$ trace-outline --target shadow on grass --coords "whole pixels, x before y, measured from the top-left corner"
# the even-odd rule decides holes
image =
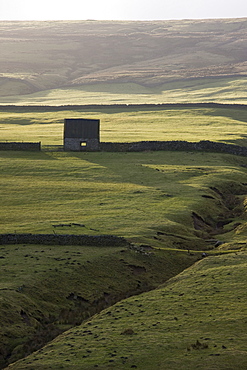
[[[220,116],[230,118],[234,120],[242,122],[247,123],[247,110],[246,106],[235,108],[234,106],[232,107],[220,108],[209,110],[204,112],[205,115],[212,116]]]
[[[236,138],[234,139],[224,140],[224,142],[232,144],[237,145],[244,147],[247,147],[247,135],[241,135],[241,138],[236,139]],[[230,136],[235,136],[235,134],[227,134]]]

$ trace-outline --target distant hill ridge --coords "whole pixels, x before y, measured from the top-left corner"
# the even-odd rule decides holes
[[[0,65],[0,96],[5,96],[32,93],[38,91],[68,86],[78,86],[86,84],[111,83],[136,83],[146,86],[154,86],[171,81],[204,77],[247,76],[247,18],[234,19],[163,21],[60,21],[32,22],[4,21],[0,23],[0,40],[1,44]]]

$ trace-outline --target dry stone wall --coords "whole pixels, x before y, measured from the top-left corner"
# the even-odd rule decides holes
[[[104,142],[100,143],[100,151],[119,152],[129,152],[152,151],[198,151],[219,152],[237,155],[247,156],[247,147],[243,147],[231,144],[207,141],[194,142],[180,141],[140,141],[142,142],[124,143]]]
[[[125,238],[112,235],[100,235],[96,236],[86,235],[77,235],[65,234],[67,235],[59,234],[36,234],[26,233],[18,234],[12,233],[14,234],[0,234],[0,245],[17,244],[31,244],[54,245],[74,245],[93,246],[97,246],[101,247],[106,246],[123,247],[129,244]]]
[[[3,150],[18,151],[40,151],[41,149],[41,142],[0,142],[0,150],[5,151]]]

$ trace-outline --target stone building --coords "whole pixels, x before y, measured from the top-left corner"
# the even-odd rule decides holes
[[[99,150],[100,134],[100,120],[96,119],[64,119],[64,151],[95,151]]]

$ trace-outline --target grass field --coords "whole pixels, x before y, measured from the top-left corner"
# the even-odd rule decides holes
[[[177,274],[196,260],[199,254],[192,256],[185,252],[173,252],[165,251],[149,257],[124,248],[68,246],[7,245],[9,246],[0,246],[1,265],[0,282],[0,318],[1,322],[0,343],[0,368],[5,367],[8,362],[12,362],[39,348],[59,334],[72,326],[77,325],[95,313],[123,298],[132,294],[136,294],[156,287],[163,281]]]
[[[99,83],[79,85],[74,87],[64,87],[56,89],[42,91],[34,93],[13,95],[0,97],[0,104],[29,105],[45,105],[104,104],[153,104],[172,103],[176,102],[185,103],[213,102],[220,103],[246,104],[246,89],[247,77],[233,77],[195,78],[179,81],[172,81],[154,87],[146,86],[136,83]],[[19,89],[13,87],[13,92]]]
[[[144,140],[181,140],[194,141],[207,140],[238,144],[247,147],[246,132],[247,112],[245,108],[240,109],[233,106],[229,108],[225,107],[220,108],[178,107],[168,107],[146,108],[130,107],[122,108],[114,107],[91,109],[82,108],[78,109],[63,109],[60,107],[56,110],[47,108],[35,109],[34,107],[18,108],[13,109],[6,107],[0,108],[0,127],[1,141],[41,141],[43,145],[63,145],[63,132],[64,118],[96,118],[101,120],[101,127],[100,131],[101,141],[126,142],[130,142]]]
[[[139,240],[140,243],[156,235],[157,231],[164,231],[181,234],[188,238],[190,245],[200,244],[199,240],[195,237],[191,212],[205,207],[204,218],[210,217],[215,220],[225,210],[213,205],[219,201],[209,188],[218,183],[220,187],[223,182],[235,182],[244,182],[247,170],[239,165],[246,163],[246,159],[225,155],[206,153],[183,153],[182,159],[180,153],[172,152],[136,153],[131,154],[119,153],[60,153],[52,152],[34,153],[0,152],[1,180],[1,224],[2,232],[39,232],[51,233],[55,231],[64,233],[113,234]],[[84,225],[84,227],[70,227],[71,222]],[[203,195],[213,196],[213,199],[203,198]],[[55,227],[60,224],[69,224],[65,227]]]
[[[2,109],[0,116],[2,140],[42,141],[44,150],[40,152],[0,152],[0,171],[1,233],[29,232],[34,233],[114,234],[125,237],[135,245],[134,249],[106,247],[102,248],[22,245],[0,246],[1,277],[0,282],[0,318],[2,325],[0,367],[18,359],[38,348],[58,334],[121,299],[156,287],[200,259],[204,250],[210,256],[176,277],[161,289],[120,302],[72,331],[65,333],[48,347],[11,366],[15,369],[75,368],[90,369],[96,366],[103,369],[136,367],[149,370],[162,368],[163,364],[170,369],[224,369],[227,363],[230,369],[246,368],[245,336],[243,329],[246,258],[246,157],[215,153],[191,152],[93,153],[52,151],[53,145],[62,146],[63,119],[67,117],[90,117],[102,119],[101,141],[174,140],[198,141],[203,140],[221,141],[246,146],[246,110],[233,108],[180,108],[134,109],[130,107],[122,111],[113,107],[94,110],[43,110],[28,108]],[[145,253],[139,247],[144,244],[155,248]],[[213,248],[217,240],[224,243],[218,248]]]
[[[133,22],[76,21],[72,22],[1,22],[0,87],[0,141],[42,141],[42,152],[0,151],[0,213],[1,233],[111,234],[125,237],[128,241],[125,247],[102,247],[49,245],[0,245],[0,369],[19,359],[25,358],[11,365],[10,369],[98,369],[187,370],[245,370],[247,366],[246,339],[246,276],[247,200],[247,157],[205,152],[79,153],[62,151],[64,118],[96,118],[101,120],[101,141],[128,142],[147,140],[179,140],[194,141],[207,140],[247,146],[246,124],[247,118],[246,106],[240,107],[234,104],[246,104],[246,19]],[[196,103],[233,103],[231,107],[176,106],[151,108],[127,106],[131,104]],[[93,110],[82,105],[99,105]],[[118,108],[115,104],[126,104],[125,108]]]
[[[71,153],[49,151],[49,146],[62,145],[63,121],[64,117],[92,117],[101,119],[101,141],[173,140],[184,140],[193,141],[206,140],[228,142],[246,146],[246,128],[247,114],[245,109],[227,108],[158,108],[154,109],[129,107],[124,109],[112,108],[90,111],[82,108],[77,110],[38,111],[32,108],[25,108],[9,111],[7,107],[0,113],[0,123],[2,140],[41,141],[45,150],[39,153],[17,152],[0,152],[0,164],[2,176],[0,181],[2,211],[1,216],[2,232],[55,232],[54,225],[69,224],[58,231],[64,233],[113,234],[143,240],[149,239],[160,229],[179,229],[183,223],[192,244],[196,243],[191,216],[194,207],[210,209],[214,220],[225,210],[215,207],[210,199],[201,195],[213,196],[210,187],[232,181],[245,183],[245,158],[213,153],[148,152],[140,153]],[[70,227],[70,223],[79,223],[86,227]],[[213,194],[214,203],[218,198]]]
[[[3,232],[53,232],[53,224],[68,223],[76,223],[85,224],[85,228],[64,228],[59,232],[94,233],[107,233],[121,235],[128,237],[141,237],[153,234],[153,229],[177,222],[178,214],[186,213],[199,200],[203,207],[201,192],[220,179],[231,180],[234,172],[234,179],[243,177],[244,168],[238,166],[245,163],[245,159],[225,155],[185,153],[171,153],[160,152],[154,153],[60,153],[46,151],[41,153],[23,153],[1,152],[1,170],[3,175],[1,179],[2,214],[1,219]],[[42,141],[43,147],[49,149],[49,145],[62,145],[63,136],[63,119],[67,117],[92,117],[101,119],[101,141],[173,140],[199,141],[204,140],[219,141],[246,145],[246,128],[247,114],[245,109],[227,108],[158,108],[154,109],[129,107],[122,110],[118,108],[106,108],[92,111],[81,108],[77,110],[38,111],[33,108],[10,110],[6,108],[0,114],[1,140],[20,141]],[[187,227],[192,226],[189,212],[186,221]]]
[[[246,284],[246,253],[238,253],[206,258],[172,279],[163,287],[141,295],[124,300],[95,316],[86,323],[65,333],[39,351],[9,367],[9,369],[91,369],[128,369],[133,368],[153,370],[163,369],[176,370],[200,369],[204,370],[213,369],[221,370],[232,369],[246,369],[247,363],[245,317],[246,302],[245,298]]]

